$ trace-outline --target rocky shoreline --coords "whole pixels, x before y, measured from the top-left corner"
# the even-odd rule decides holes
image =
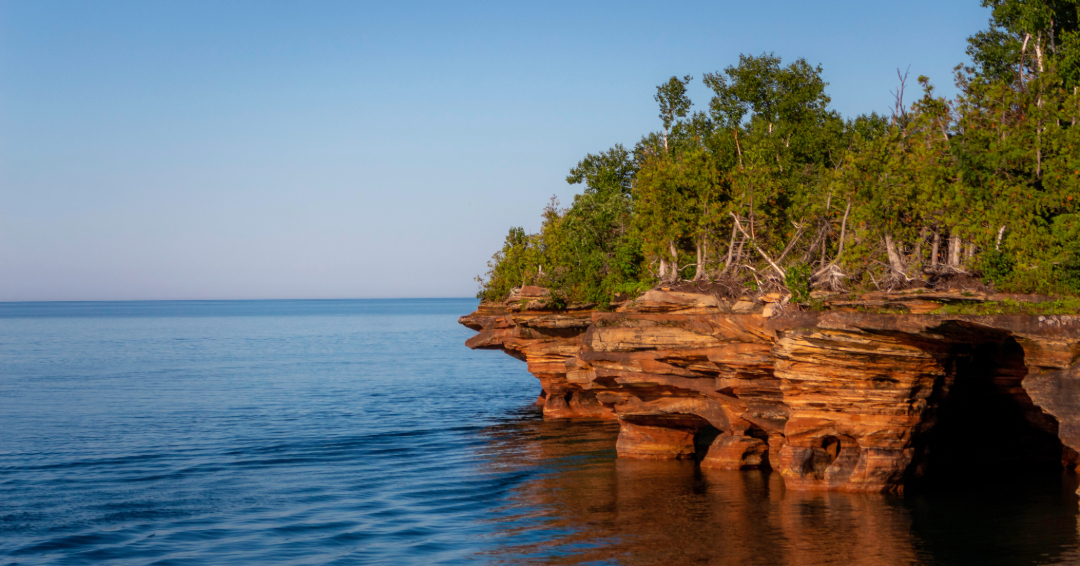
[[[501,303],[484,303],[458,321],[479,333],[465,343],[473,349],[499,349],[528,364],[528,370],[541,381],[542,392],[537,401],[547,418],[616,418],[621,425],[617,446],[619,458],[698,460],[702,468],[737,469],[768,467],[780,473],[787,489],[897,492],[928,477],[964,471],[974,475],[1026,468],[1077,468],[1080,456],[1080,315],[932,315],[948,302],[971,300],[967,293],[878,294],[825,298],[816,312],[792,308],[781,295],[726,300],[705,294],[652,290],[609,311],[595,310],[592,305],[570,305],[560,310],[548,308],[548,291],[526,286]]]

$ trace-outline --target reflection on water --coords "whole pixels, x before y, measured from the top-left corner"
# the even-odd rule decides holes
[[[1055,477],[955,487],[900,499],[882,496],[787,492],[776,474],[728,472],[702,474],[693,463],[616,461],[614,423],[545,421],[532,406],[537,383],[519,362],[496,352],[473,352],[461,345],[473,332],[457,324],[455,318],[476,308],[474,300],[285,302],[0,304],[0,564],[349,565],[516,564],[1077,564],[1076,482]],[[980,477],[995,468],[957,459]]]
[[[613,446],[618,427],[612,423],[545,421],[535,418],[485,429],[489,444],[482,454],[490,470],[542,469],[514,488],[492,521],[517,527],[504,544],[484,553],[480,560],[511,564],[527,559],[543,564],[790,564],[794,565],[1021,564],[1078,564],[1076,479],[1072,476],[1031,478],[1011,485],[970,485],[900,498],[886,495],[787,491],[779,475],[766,472],[702,471],[692,462],[616,460]],[[527,536],[531,531],[544,531],[543,537]]]

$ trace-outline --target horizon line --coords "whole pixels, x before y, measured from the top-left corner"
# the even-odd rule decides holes
[[[480,300],[475,297],[345,297],[341,298],[257,298],[235,299],[70,299],[48,300],[0,300],[0,305],[11,304],[46,303],[121,303],[144,302],[229,302],[252,301],[344,301],[367,300],[383,300],[387,301],[402,300]]]

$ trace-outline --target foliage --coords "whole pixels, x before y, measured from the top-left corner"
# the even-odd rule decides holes
[[[738,63],[702,78],[713,95],[703,111],[693,112],[688,89],[692,76],[672,77],[656,88],[661,131],[646,134],[631,150],[619,144],[604,152],[586,155],[569,173],[567,182],[585,186],[567,209],[550,202],[538,234],[512,229],[481,280],[481,298],[502,299],[519,285],[545,285],[570,302],[607,304],[620,294],[636,294],[662,281],[674,283],[685,279],[723,281],[724,288],[763,292],[787,290],[795,301],[807,302],[811,289],[892,289],[950,280],[949,274],[981,275],[984,281],[1002,291],[1080,294],[1080,34],[1077,19],[1080,0],[982,0],[993,11],[989,28],[969,38],[970,67],[958,67],[954,78],[961,94],[950,100],[938,95],[929,77],[918,77],[919,94],[905,101],[913,85],[901,76],[892,116],[873,114],[845,119],[831,109],[821,68],[799,58],[787,64],[772,53],[740,56]]]
[[[1015,264],[1011,257],[1006,253],[998,250],[991,250],[983,254],[978,264],[978,269],[981,273],[984,280],[991,283],[1007,281],[1015,266]]]
[[[809,265],[799,264],[790,267],[786,270],[785,283],[788,289],[792,294],[792,301],[796,303],[804,303],[810,300],[811,269]]]
[[[1065,87],[1069,90],[1080,84],[1080,33],[1078,27],[1080,16],[1080,2],[1076,0],[982,0],[982,6],[992,8],[990,28],[977,33],[969,39],[968,52],[981,75],[994,82],[1023,82],[1027,73],[1037,74],[1054,62],[1059,64],[1065,78]]]
[[[537,236],[527,235],[522,227],[515,227],[510,229],[502,248],[488,263],[489,270],[486,279],[477,277],[482,287],[476,298],[485,299],[503,298],[509,295],[512,288],[529,283],[532,278],[531,270],[535,264],[536,270],[540,268],[539,255],[537,251]]]

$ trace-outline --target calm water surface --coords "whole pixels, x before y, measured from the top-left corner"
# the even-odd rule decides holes
[[[475,300],[412,300],[404,301],[289,301],[0,304],[0,564],[759,564],[1080,564],[1076,479],[1058,476],[905,497],[787,492],[775,473],[700,472],[692,463],[616,461],[611,423],[545,422],[531,405],[539,386],[521,363],[497,352],[471,352],[462,343],[471,333],[455,320],[475,308]]]

